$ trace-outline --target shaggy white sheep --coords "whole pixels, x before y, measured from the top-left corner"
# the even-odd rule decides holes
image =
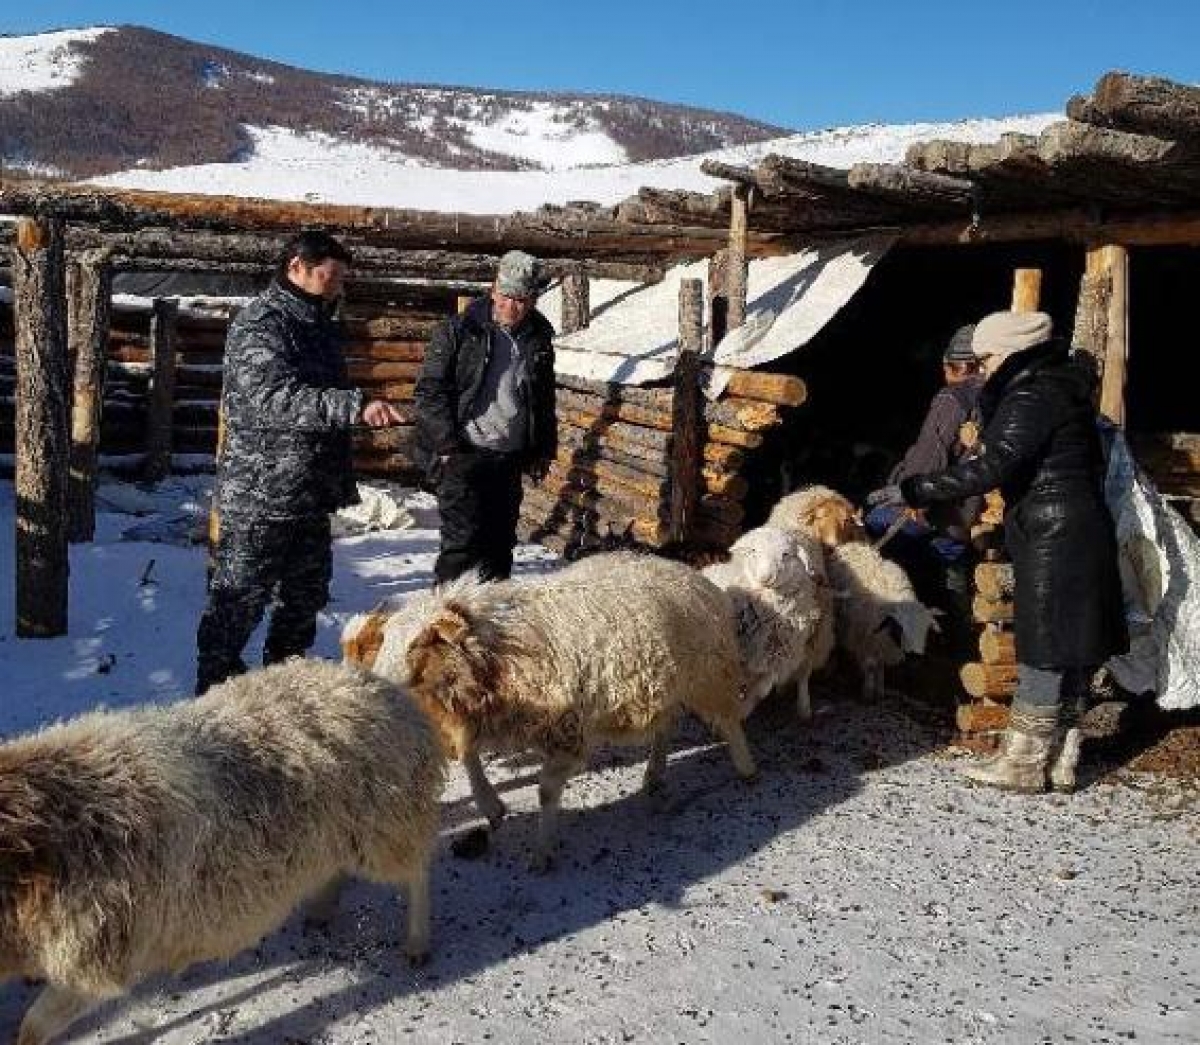
[[[203,698],[170,706],[93,713],[0,746],[0,977],[23,975],[49,981],[22,1021],[18,1045],[42,1045],[86,1011],[153,973],[235,954],[280,924],[300,901],[316,896],[323,910],[336,901],[336,882],[348,873],[407,887],[408,894],[407,953],[415,962],[427,955],[430,911],[428,869],[436,839],[445,765],[432,725],[399,687],[349,666],[295,660],[213,686]]]
[[[808,681],[812,671],[826,663],[834,641],[822,549],[815,539],[766,525],[747,532],[730,547],[730,560],[707,567],[702,573],[728,594],[734,607],[745,680],[742,714],[747,715],[775,688],[790,684],[795,685],[797,712],[802,719],[812,718]]]
[[[929,631],[937,629],[935,613],[918,600],[906,574],[900,566],[884,558],[872,545],[862,542],[851,542],[828,549],[826,561],[836,603],[836,636],[838,646],[846,650],[862,672],[864,696],[877,697],[884,695],[884,669],[901,663],[906,653],[923,654]]]
[[[749,778],[756,770],[739,721],[740,658],[730,604],[722,592],[693,569],[657,557],[620,553],[594,556],[537,581],[488,583],[465,577],[419,599],[385,627],[385,643],[372,669],[396,677],[395,652],[405,647],[403,679],[440,728],[448,751],[465,761],[478,807],[495,824],[505,808],[484,774],[477,755],[481,750],[538,751],[545,756],[538,785],[542,813],[533,866],[544,869],[550,861],[562,789],[598,743],[651,743],[644,788],[652,793],[661,786],[670,727],[682,708],[696,713],[727,741],[738,773]]]

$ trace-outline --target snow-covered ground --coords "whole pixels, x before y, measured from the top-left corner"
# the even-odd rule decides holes
[[[288,199],[355,205],[376,205],[448,212],[498,214],[581,200],[612,205],[646,187],[711,191],[722,183],[700,172],[701,160],[710,157],[737,164],[753,164],[771,152],[845,169],[857,162],[898,162],[912,143],[938,138],[991,143],[1007,132],[1035,134],[1062,116],[1051,114],[942,123],[859,126],[812,132],[688,157],[633,164],[587,167],[569,167],[597,144],[576,138],[565,144],[546,137],[545,120],[539,124],[534,113],[522,128],[504,127],[507,136],[521,129],[523,154],[560,169],[532,171],[456,171],[425,166],[395,151],[341,142],[324,134],[303,134],[284,128],[248,128],[254,143],[253,155],[241,162],[174,168],[162,171],[130,170],[96,179],[96,184],[148,190]],[[497,149],[504,141],[490,138],[478,143]]]
[[[652,813],[637,793],[642,760],[635,750],[606,755],[567,789],[561,862],[546,878],[528,872],[524,861],[537,816],[533,766],[521,758],[491,764],[513,811],[481,860],[453,857],[450,841],[478,823],[459,773],[445,796],[445,835],[435,873],[435,952],[430,966],[415,972],[401,964],[399,902],[383,889],[356,884],[329,934],[305,933],[296,917],[250,953],[149,983],[80,1023],[69,1041],[95,1043],[438,1043],[780,1042],[861,1043],[1193,1043],[1200,1039],[1200,883],[1195,795],[1161,778],[1127,773],[1068,797],[1012,797],[965,787],[933,732],[888,709],[870,708],[818,692],[818,719],[806,729],[768,705],[749,723],[762,774],[753,787],[736,780],[724,749],[694,723],[681,731],[669,764],[670,809]],[[105,485],[96,543],[72,549],[70,635],[49,641],[13,637],[13,540],[0,541],[0,659],[0,735],[8,736],[94,705],[185,699],[194,675],[194,629],[202,601],[204,550],[148,539],[196,527],[204,511],[205,479],[174,479],[154,490]],[[340,624],[378,599],[427,586],[437,539],[428,496],[405,495],[412,528],[338,540],[332,604],[322,618],[315,653],[336,657]],[[10,1036],[34,989],[12,983],[0,988],[0,1037]],[[13,533],[13,488],[0,484],[0,531]],[[552,568],[534,548],[521,550],[522,572]]]
[[[107,28],[90,28],[50,32],[36,35],[10,37],[0,36],[0,97],[11,96],[23,91],[40,92],[63,88],[73,83],[82,68],[83,57],[71,50],[71,44],[90,42],[111,30]]]

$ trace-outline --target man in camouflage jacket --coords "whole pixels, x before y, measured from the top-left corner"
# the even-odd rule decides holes
[[[306,652],[315,635],[317,613],[327,603],[332,555],[329,513],[357,500],[351,462],[350,427],[361,422],[378,428],[400,420],[397,410],[382,400],[365,403],[363,393],[348,384],[339,326],[333,315],[350,257],[338,241],[323,232],[302,232],[286,246],[275,281],[234,319],[227,338],[221,406],[224,426],[214,497],[219,532],[210,563],[207,604],[198,629],[197,693],[245,669],[241,653],[273,597],[276,602],[266,639],[264,663],[272,663]]]
[[[542,475],[556,452],[557,432],[552,324],[534,307],[542,285],[541,266],[535,258],[521,251],[510,251],[502,257],[489,295],[472,301],[463,313],[441,324],[430,340],[416,389],[418,451],[430,481],[436,486],[441,517],[440,550],[435,567],[436,582],[443,583],[473,569],[486,579],[506,579],[511,571],[522,492],[521,474]]]

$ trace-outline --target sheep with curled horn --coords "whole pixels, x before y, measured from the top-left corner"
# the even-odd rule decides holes
[[[94,713],[0,745],[0,976],[27,976],[48,982],[21,1022],[17,1045],[44,1045],[82,1014],[150,975],[236,954],[281,924],[298,903],[312,899],[316,916],[329,916],[341,876],[354,875],[406,887],[408,895],[407,953],[413,962],[424,960],[429,944],[429,866],[436,841],[445,765],[432,725],[400,687],[349,666],[294,660],[213,686],[203,698],[169,706]]]
[[[557,813],[566,781],[586,764],[590,752],[601,742],[651,745],[643,786],[651,794],[662,787],[670,728],[683,710],[694,712],[727,741],[737,772],[747,779],[757,772],[740,723],[739,694],[743,676],[730,602],[717,587],[689,567],[652,556],[616,553],[595,555],[536,581],[485,583],[470,576],[419,598],[394,620],[395,642],[386,637],[372,670],[402,678],[439,728],[449,753],[464,760],[478,807],[495,825],[506,809],[482,769],[480,751],[538,751],[544,758],[539,780],[541,817],[533,867],[545,870],[552,857]]]

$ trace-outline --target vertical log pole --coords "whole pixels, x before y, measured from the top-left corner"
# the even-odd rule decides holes
[[[731,218],[728,261],[726,272],[725,290],[728,303],[727,330],[732,330],[744,324],[747,310],[748,279],[747,245],[751,188],[738,183],[733,189],[731,204]]]
[[[1128,306],[1129,256],[1127,248],[1116,244],[1105,248],[1108,253],[1111,285],[1107,314],[1107,342],[1105,347],[1099,406],[1101,414],[1116,425],[1123,426],[1125,421],[1125,392],[1128,354],[1129,314]]]
[[[710,352],[722,340],[728,328],[728,314],[727,275],[729,259],[728,249],[721,249],[710,258],[708,268],[708,287],[710,306],[708,348]]]
[[[68,492],[68,539],[72,542],[85,542],[93,540],[95,525],[95,494],[97,463],[111,307],[112,269],[104,259],[86,255],[71,259],[67,269],[68,325],[68,347],[73,373],[70,461]]]
[[[63,224],[61,220],[25,218],[19,222],[13,259],[16,383],[15,456],[16,529],[15,599],[17,637],[53,637],[67,632],[69,567],[66,505],[69,453],[68,442],[69,402]]]
[[[702,344],[703,318],[703,282],[698,279],[683,279],[679,292],[679,352],[675,370],[672,406],[672,430],[669,466],[670,496],[669,541],[686,541],[691,529],[699,496],[701,473],[703,411],[700,403],[699,354]]]
[[[1042,274],[1041,269],[1016,269],[1014,277],[1014,282],[1012,304],[1011,310],[1015,312],[1030,312],[1038,310],[1041,296]]]
[[[1128,249],[1120,245],[1106,244],[1089,247],[1086,256],[1085,271],[1081,283],[1072,343],[1091,354],[1100,382],[1100,411],[1119,425],[1124,422],[1124,395],[1128,341]]]
[[[560,333],[567,334],[587,328],[590,322],[590,284],[589,279],[582,265],[574,265],[564,276],[561,289],[562,295],[561,329]]]
[[[153,303],[150,327],[151,356],[153,369],[149,394],[146,440],[146,455],[143,468],[144,479],[153,482],[160,481],[170,474],[176,359],[176,334],[178,307],[175,302],[156,298]]]

